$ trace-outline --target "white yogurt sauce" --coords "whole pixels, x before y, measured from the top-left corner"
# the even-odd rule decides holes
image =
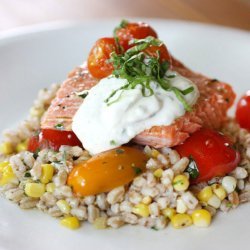
[[[119,146],[128,142],[141,132],[154,126],[166,125],[170,125],[178,118],[184,115],[186,111],[183,105],[172,91],[164,91],[157,83],[151,82],[151,86],[154,92],[153,96],[145,97],[142,94],[140,84],[137,88],[123,91],[118,91],[112,99],[113,101],[121,94],[120,99],[109,106],[105,101],[113,91],[128,83],[126,79],[118,79],[112,76],[103,79],[94,87],[90,91],[74,117],[72,127],[73,131],[83,144],[84,148],[92,154],[96,154]],[[191,107],[195,104],[199,96],[199,92],[196,86],[188,79],[183,77],[175,72],[168,71],[168,74],[175,74],[176,76],[170,80],[171,85],[183,90],[193,86],[195,90],[183,97]]]

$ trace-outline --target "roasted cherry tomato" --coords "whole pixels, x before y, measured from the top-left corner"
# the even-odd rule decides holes
[[[199,176],[193,180],[193,183],[199,183],[197,182],[207,181],[215,177],[219,176],[223,176],[235,169],[240,161],[240,153],[233,149],[233,146],[230,140],[225,136],[215,131],[208,129],[204,128],[192,134],[183,144],[176,147],[175,148],[179,154],[183,157],[192,157],[195,161],[198,168]]]
[[[117,37],[119,41],[119,44],[123,47],[125,51],[129,48],[133,46],[134,45],[129,45],[129,41],[133,39],[142,39],[147,37],[148,36],[152,36],[156,38],[157,38],[157,34],[156,33],[149,25],[145,23],[140,22],[138,23],[124,23],[121,28],[116,29],[115,34]]]
[[[132,181],[138,174],[142,173],[145,169],[147,158],[143,152],[136,148],[128,147],[123,146],[118,148],[101,153],[93,157],[87,161],[80,164],[75,167],[70,174],[68,178],[68,185],[72,186],[73,190],[77,195],[82,196],[94,195],[100,193],[107,192],[117,187],[122,186]]]
[[[95,77],[100,79],[106,77],[111,74],[114,69],[112,63],[107,62],[109,58],[110,60],[110,54],[114,51],[118,53],[117,47],[114,38],[102,38],[98,40],[97,41],[91,50],[87,60],[89,72]]]
[[[241,127],[249,130],[250,132],[250,89],[239,101],[237,105],[236,114],[236,118]]]
[[[34,152],[38,150],[39,149],[50,148],[56,151],[60,150],[59,149],[62,145],[73,146],[82,146],[81,142],[79,140],[76,136],[72,131],[65,131],[50,129],[43,129],[39,134],[39,135],[31,137],[28,144],[28,150],[32,152]]]
[[[168,61],[171,65],[171,57],[167,49],[167,47],[163,44],[159,46],[150,46],[147,48],[146,48],[144,52],[150,56],[153,57],[157,57],[159,52],[160,57],[160,61],[162,62],[164,61]]]

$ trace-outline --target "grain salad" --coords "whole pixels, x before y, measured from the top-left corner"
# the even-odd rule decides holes
[[[62,84],[53,84],[49,89],[41,89],[27,118],[16,129],[5,131],[0,146],[0,192],[3,197],[15,203],[22,209],[38,209],[58,219],[61,225],[71,229],[77,229],[85,222],[89,222],[97,229],[118,228],[126,224],[139,225],[156,230],[164,229],[170,224],[177,229],[194,225],[198,227],[208,227],[218,211],[227,212],[250,200],[250,119],[241,112],[250,112],[250,93],[243,97],[245,102],[249,103],[249,109],[244,111],[239,101],[235,119],[228,117],[227,112],[234,102],[236,96],[231,86],[216,79],[211,79],[190,70],[169,53],[165,44],[159,40],[155,31],[145,23],[131,23],[123,21],[114,31],[113,37],[99,39],[90,52],[87,62],[73,70]]]
[[[4,141],[1,145],[0,170],[7,164],[8,172],[1,172],[0,184],[2,196],[18,205],[21,209],[31,209],[36,208],[52,216],[60,219],[62,224],[71,222],[73,227],[77,227],[85,221],[91,222],[96,229],[103,229],[109,227],[118,228],[126,224],[139,225],[158,230],[163,229],[172,221],[173,227],[178,228],[193,224],[208,223],[210,216],[214,216],[219,211],[227,212],[250,200],[250,180],[248,175],[250,168],[250,133],[243,129],[233,120],[228,120],[227,124],[223,129],[223,133],[230,135],[240,150],[242,158],[238,167],[226,177],[213,179],[208,182],[204,182],[197,185],[189,185],[189,174],[185,171],[189,163],[189,158],[181,158],[175,150],[166,147],[159,150],[147,146],[143,149],[149,158],[146,165],[147,171],[136,178],[128,185],[118,187],[107,193],[78,198],[73,193],[71,187],[66,184],[67,176],[75,165],[90,158],[88,152],[77,146],[72,147],[62,146],[58,152],[46,148],[35,154],[26,150],[26,142],[39,126],[42,113],[46,111],[50,102],[54,97],[59,86],[54,85],[49,89],[40,91],[38,97],[30,111],[30,116],[15,130],[4,132]],[[210,214],[204,214],[204,221],[199,221],[194,212],[203,214],[205,208]],[[30,190],[31,185],[37,185],[34,193]],[[46,174],[45,169],[51,169]],[[182,180],[183,184],[177,180]]]

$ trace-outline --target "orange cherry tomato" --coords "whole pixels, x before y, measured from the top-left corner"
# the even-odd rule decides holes
[[[72,186],[74,193],[81,196],[95,195],[99,193],[107,192],[119,186],[125,185],[133,180],[136,176],[144,171],[147,159],[146,155],[140,150],[135,148],[122,146],[121,147],[104,152],[92,157],[92,158],[85,162],[81,163],[75,167],[70,174],[68,178],[68,185]]]
[[[249,130],[250,132],[250,89],[239,101],[237,105],[236,114],[236,118],[241,127]]]
[[[159,46],[150,46],[147,48],[146,48],[144,52],[150,56],[153,57],[157,57],[159,52],[160,57],[160,61],[162,62],[167,61],[171,64],[171,57],[169,52],[168,51],[166,46],[164,45],[166,44],[163,44]]]
[[[137,23],[128,23],[124,25],[124,27],[117,29],[116,28],[115,35],[118,37],[119,43],[124,49],[125,51],[133,46],[134,45],[129,45],[129,41],[133,39],[141,39],[145,38],[149,36],[153,36],[153,37],[157,38],[157,34],[148,24],[141,22]]]
[[[91,50],[87,60],[88,66],[89,72],[90,72],[92,76],[100,79],[106,77],[111,74],[114,69],[112,63],[107,62],[110,58],[110,54],[115,51],[116,52],[118,52],[115,40],[114,38],[102,38],[98,40],[97,41]]]

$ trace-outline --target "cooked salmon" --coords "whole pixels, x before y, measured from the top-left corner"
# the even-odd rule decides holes
[[[152,146],[158,148],[165,146],[171,147],[179,144],[186,140],[190,135],[202,127],[207,127],[215,129],[219,129],[226,120],[227,112],[233,103],[236,96],[230,85],[219,81],[215,79],[211,79],[200,74],[194,73],[177,60],[173,59],[173,70],[194,82],[197,86],[200,92],[200,96],[199,99],[191,112],[186,112],[186,114],[175,121],[172,125],[166,126],[155,126],[150,129],[146,130],[135,137],[133,141],[139,144]],[[69,78],[63,83],[51,105],[42,120],[41,129],[54,129],[59,124],[63,125],[63,129],[69,131],[71,128],[72,120],[77,110],[84,100],[75,93],[77,93],[91,88],[99,82],[89,74],[85,63],[82,67],[78,67],[69,74]]]

